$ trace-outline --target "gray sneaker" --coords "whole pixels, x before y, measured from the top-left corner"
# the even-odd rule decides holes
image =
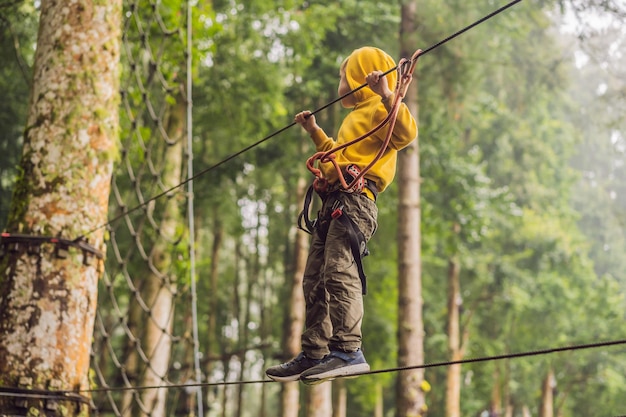
[[[323,359],[311,359],[307,357],[303,351],[297,357],[288,362],[270,367],[266,371],[266,375],[274,381],[285,382],[295,381],[299,380],[302,373],[311,368],[321,363]]]
[[[334,379],[337,377],[357,376],[370,370],[370,368],[361,350],[360,349],[355,352],[351,352],[333,351],[321,361],[321,363],[303,372],[300,377],[301,381],[306,384],[311,385],[318,384],[325,381]]]

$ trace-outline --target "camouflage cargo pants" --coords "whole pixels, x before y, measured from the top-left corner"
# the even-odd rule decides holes
[[[343,215],[349,215],[364,236],[367,243],[377,228],[377,218],[378,210],[375,202],[363,194],[352,194],[336,192],[326,197],[318,217],[318,225],[313,234],[303,279],[303,286],[306,308],[305,330],[301,340],[303,350],[309,358],[319,359],[328,354],[330,350],[354,351],[361,347],[362,336],[361,327],[363,316],[363,303],[362,286],[356,263],[353,256],[346,227],[337,220],[332,220],[330,216],[334,201],[339,198],[343,205]]]

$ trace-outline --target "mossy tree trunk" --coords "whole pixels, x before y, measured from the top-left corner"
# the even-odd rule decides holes
[[[10,208],[6,231],[10,234],[22,234],[23,243],[7,245],[7,238],[3,239],[4,254],[0,263],[0,386],[46,391],[64,390],[75,391],[89,389],[88,375],[98,279],[103,269],[103,261],[92,253],[104,253],[104,228],[97,228],[106,222],[113,162],[117,151],[119,90],[119,48],[122,1],[94,2],[82,0],[71,2],[44,0],[41,4],[40,23],[31,96],[20,171]],[[88,415],[88,407],[79,401],[2,397],[0,403],[1,411],[23,415]],[[58,243],[38,241],[36,237],[55,236],[73,240],[84,235],[94,251],[85,251],[72,245],[61,247]]]

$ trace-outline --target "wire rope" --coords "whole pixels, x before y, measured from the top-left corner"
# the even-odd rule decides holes
[[[517,359],[525,357],[541,356],[550,354],[614,346],[626,344],[626,339],[613,340],[591,343],[571,345],[526,351],[456,360],[443,361],[398,367],[380,369],[357,373],[355,373],[345,377],[350,377],[398,372],[420,369],[424,369],[494,361],[509,359]],[[229,381],[183,384],[172,384],[164,386],[146,386],[124,387],[108,387],[77,391],[83,393],[87,392],[92,393],[100,392],[138,390],[163,389],[163,388],[170,389],[208,387],[260,384],[277,382],[270,379],[263,379],[261,380],[235,381]],[[339,376],[338,379],[345,376]]]
[[[292,122],[244,148],[228,156],[216,163],[198,172],[176,185],[155,195],[132,208],[126,209],[120,214],[111,218],[105,223],[97,226],[75,239],[77,241],[84,239],[86,236],[138,210],[154,201],[163,197],[169,194],[173,191],[212,171],[254,148],[294,126],[296,123]],[[523,0],[512,0],[512,1],[490,13],[422,51],[420,57],[432,51],[480,24],[510,8]],[[347,93],[312,111],[310,115],[314,115],[339,102],[344,98],[358,91],[367,86],[367,84],[363,84]],[[383,73],[383,76],[397,69],[397,66]],[[411,59],[406,63],[411,63],[415,61]]]

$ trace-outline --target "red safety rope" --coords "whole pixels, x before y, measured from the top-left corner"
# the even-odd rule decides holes
[[[392,136],[401,103],[412,80],[412,76],[419,56],[423,51],[417,50],[412,56],[410,60],[402,58],[397,67],[398,76],[394,92],[395,96],[390,110],[384,120],[368,132],[359,137],[346,143],[324,152],[318,152],[311,156],[307,161],[307,168],[315,175],[314,188],[319,192],[326,191],[328,184],[328,180],[323,176],[322,171],[314,166],[315,162],[319,160],[319,163],[331,162],[334,166],[337,172],[340,183],[344,190],[351,190],[366,174],[383,155],[388,146]],[[373,160],[348,184],[341,169],[335,159],[335,153],[341,150],[361,141],[370,136],[388,124],[389,126],[388,131],[379,151]]]

